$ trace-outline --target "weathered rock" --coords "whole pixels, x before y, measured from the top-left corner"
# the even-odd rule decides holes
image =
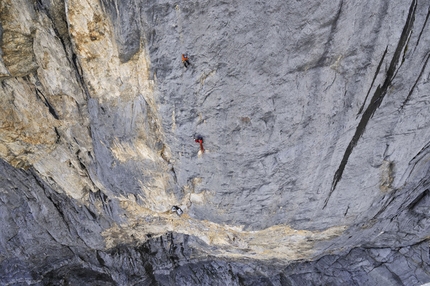
[[[413,285],[429,282],[428,239],[430,235],[429,162],[430,135],[428,106],[429,94],[429,3],[420,0],[364,2],[338,0],[327,3],[295,1],[252,2],[236,0],[230,2],[184,1],[178,3],[159,1],[3,0],[0,5],[0,149],[0,205],[1,211],[0,264],[1,284],[136,285],[218,284],[253,285],[355,284],[360,285],[404,284]],[[181,53],[189,53],[191,65],[186,69],[181,62]],[[194,139],[198,135],[204,139],[204,153]],[[172,212],[173,205],[183,213]]]

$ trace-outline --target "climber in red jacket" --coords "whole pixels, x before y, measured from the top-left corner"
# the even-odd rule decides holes
[[[200,144],[200,149],[202,153],[204,153],[203,140],[204,139],[200,136],[198,136],[195,138],[195,142]]]
[[[189,58],[187,54],[182,54],[182,61],[186,69],[190,64],[189,59]]]

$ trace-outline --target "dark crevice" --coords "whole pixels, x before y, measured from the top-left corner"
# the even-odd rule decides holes
[[[101,266],[104,267],[106,265],[104,260],[100,255],[99,253],[101,252],[98,250],[96,250],[96,258]]]
[[[144,268],[146,273],[151,280],[152,285],[158,285],[157,280],[154,274],[154,269],[151,263],[147,262],[144,264]],[[145,256],[145,260],[142,258],[143,261],[148,260],[147,259]]]
[[[93,219],[96,220],[97,219],[97,215],[91,210],[90,211],[89,207],[84,205],[86,209]]]
[[[36,0],[34,4],[34,6],[35,10],[39,12],[40,11],[45,11],[45,7],[42,2],[41,0]]]
[[[395,51],[388,70],[386,74],[386,78],[382,86],[379,85],[376,90],[367,109],[365,110],[357,127],[355,133],[346,149],[346,150],[339,166],[334,175],[332,185],[329,194],[324,202],[323,209],[326,207],[329,200],[338,183],[341,179],[349,158],[354,148],[364,132],[367,125],[375,112],[381,104],[396,74],[396,68],[399,62],[401,54],[405,47],[409,38],[410,32],[412,29],[415,17],[416,6],[417,6],[416,0],[413,0],[410,7],[407,19]]]
[[[387,78],[390,77],[390,83],[396,76],[398,71],[399,71],[405,60],[408,49],[408,45],[412,34],[412,30],[415,19],[415,15],[417,4],[417,0],[413,0],[409,11],[407,20],[394,54],[393,59],[391,62],[387,74]],[[402,59],[399,64],[399,58],[403,51]],[[395,59],[397,59],[396,61],[392,61]],[[396,68],[398,64],[400,66]]]
[[[77,59],[77,55],[74,53],[73,48],[70,49],[67,47],[71,46],[71,41],[70,37],[66,34],[66,36],[61,35],[57,28],[58,27],[54,24],[55,22],[54,20],[51,16],[49,12],[44,9],[47,16],[51,21],[53,23],[52,27],[57,37],[60,41],[63,47],[64,52],[67,56],[66,57],[69,63],[73,68],[75,72],[76,78],[79,84],[81,85],[82,89],[88,98],[90,98],[89,92],[87,87],[84,82],[82,69],[81,68],[79,63]],[[67,20],[63,19],[67,28],[68,25]],[[80,108],[78,102],[77,104],[78,108]]]
[[[49,236],[49,238],[50,236],[52,240],[60,244],[61,245],[62,245],[61,242],[58,241],[50,232],[51,231],[46,230],[46,232]]]
[[[61,13],[60,17],[54,17],[55,13],[44,5],[41,0],[37,0],[35,3],[35,10],[40,11],[38,12],[43,12],[46,16],[51,22],[53,24],[49,27],[52,28],[56,36],[60,41],[63,47],[63,49],[67,57],[66,57],[70,64],[70,58],[69,51],[68,47],[71,45],[71,41],[68,33],[65,33],[61,34],[58,28],[58,24],[60,23],[64,25],[64,27],[65,27],[69,26],[66,19],[65,10],[62,10]],[[59,22],[55,20],[59,20],[61,22]]]
[[[97,200],[98,201],[102,202],[102,204],[106,204],[108,201],[108,197],[100,190],[96,191],[98,192],[94,192],[90,193],[90,201],[92,204],[96,204]]]
[[[36,88],[36,95],[45,105],[48,109],[51,115],[57,120],[59,120],[59,118],[55,110],[44,95],[40,90]]]
[[[389,269],[388,265],[384,265],[385,269],[387,269],[392,276],[393,280],[398,284],[396,285],[405,285],[402,281],[402,280],[395,272],[390,269]]]
[[[7,238],[7,242],[9,242],[14,239],[14,238],[18,236],[19,232],[17,232],[17,233],[13,235],[13,236],[8,239]]]
[[[430,8],[429,6],[426,18],[422,28],[418,37],[418,39],[413,52],[414,54],[415,50],[419,44],[422,34],[427,24],[430,14]]]
[[[103,210],[108,216],[112,218],[113,217],[113,213],[112,208],[110,204],[110,201],[107,195],[106,195],[100,190],[96,191],[98,192],[90,192],[89,201],[90,199],[91,204],[96,205],[98,201],[102,203]]]
[[[89,178],[89,173],[85,165],[82,161],[81,157],[78,155],[81,153],[79,149],[76,153],[76,157],[79,163],[80,167],[88,176]]]
[[[67,228],[69,234],[73,233],[72,232],[72,230],[69,224],[67,217],[62,208],[61,202],[58,201],[51,196],[53,195],[48,195],[46,189],[44,189],[45,194],[46,198],[50,201],[57,210],[62,220],[65,224]],[[90,248],[86,242],[79,234],[75,229],[74,233],[75,232],[78,237],[78,238],[86,247]],[[69,247],[69,248],[74,254],[74,251]],[[39,185],[41,184],[39,183],[38,183]]]
[[[429,142],[414,156],[410,162],[417,161],[419,160],[416,160],[420,155],[430,147],[430,142]],[[421,159],[420,157],[419,161]]]
[[[335,73],[335,76],[331,84],[327,86],[324,90],[325,93],[329,88],[331,88],[332,87],[336,79],[337,75],[337,73]],[[272,97],[272,103],[274,101]],[[274,102],[273,105],[275,106]],[[275,109],[276,111],[276,106]]]
[[[337,27],[342,10],[343,5],[343,1],[344,0],[340,1],[339,7],[333,21],[332,22],[329,36],[327,41],[325,45],[324,51],[320,58],[317,62],[316,66],[323,66],[325,63],[329,50],[331,44],[333,40],[333,36],[335,35]]]
[[[59,214],[64,222],[67,222],[66,219],[65,215],[59,203],[55,201],[54,200],[52,197],[46,194],[46,197],[50,200],[53,205],[57,210]]]
[[[57,210],[62,219],[68,228],[70,234],[70,229],[68,224],[64,213],[60,205],[60,203],[53,199],[51,195],[48,194],[48,190],[46,188],[44,184],[41,180],[36,174],[34,170],[30,172],[31,173],[36,183],[43,191],[47,199],[52,202],[53,205]]]
[[[429,189],[427,189],[420,194],[409,204],[407,208],[411,210],[413,210],[421,201],[424,197],[428,196],[430,192]]]
[[[83,170],[88,173],[86,168],[84,164],[79,160],[80,168]]]
[[[410,98],[418,82],[421,78],[423,74],[428,62],[430,57],[430,53],[428,53],[424,62],[424,64],[417,78],[407,96],[403,102],[400,108],[401,109],[403,109],[406,104]]]
[[[177,175],[175,170],[173,166],[172,165],[171,170],[174,182],[177,183],[178,179],[177,181]]]
[[[395,197],[390,197],[383,205],[381,208],[370,220],[374,220],[378,218],[388,207],[393,201],[394,201]]]
[[[368,97],[370,93],[372,88],[373,88],[374,83],[378,75],[383,62],[387,52],[388,48],[388,46],[387,46],[380,61],[378,65],[375,73],[373,78],[369,89],[364,100],[364,101],[357,114],[357,117],[361,114],[363,110]]]
[[[36,183],[40,188],[41,190],[46,191],[45,186],[43,183],[35,173],[34,169],[32,172],[31,170],[31,173],[33,177],[34,178]]]
[[[56,142],[54,143],[59,144],[60,143],[61,137],[57,128],[55,127],[54,126],[54,130],[56,134],[57,138],[56,137]]]
[[[400,70],[400,68],[403,64],[405,62],[406,56],[408,49],[410,39],[412,35],[412,31],[411,31],[408,38],[407,39],[407,43],[406,41],[405,47],[403,51],[403,54],[401,62],[399,66],[396,71],[395,75],[392,77],[394,78],[399,70]]]
[[[74,70],[75,70],[78,81],[80,84],[87,98],[88,99],[92,98],[91,97],[87,87],[84,80],[82,68],[81,67],[76,54],[74,52],[72,55],[72,63]]]
[[[90,124],[88,127],[87,125],[88,134],[90,138],[94,138],[92,131],[92,128]]]
[[[348,205],[344,213],[344,216],[346,216],[349,210],[350,206],[351,205]]]
[[[428,142],[411,160],[408,165],[413,165],[409,172],[409,175],[407,176],[410,176],[414,170],[416,165],[425,155],[427,153],[424,153],[424,155],[422,155],[424,151],[430,147],[430,142]]]

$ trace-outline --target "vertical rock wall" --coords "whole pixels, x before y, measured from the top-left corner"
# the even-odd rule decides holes
[[[3,0],[0,4],[0,210],[2,215],[0,245],[0,283],[5,284],[115,285],[186,284],[200,285],[220,281],[234,285],[368,284],[416,284],[429,282],[428,271],[429,204],[428,163],[430,135],[429,122],[429,3],[419,0],[358,3],[344,0],[321,3],[299,1],[257,2],[234,0],[227,2],[195,1]],[[181,53],[189,53],[191,66],[185,69],[181,62]],[[194,136],[203,136],[205,152],[200,152]],[[170,210],[174,205],[183,211],[181,217]]]

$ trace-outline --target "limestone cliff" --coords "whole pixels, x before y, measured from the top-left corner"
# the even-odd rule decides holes
[[[321,285],[415,285],[430,282],[429,251],[430,223],[430,104],[430,4],[424,0],[398,1],[259,1],[63,0],[0,0],[0,194],[0,285]],[[188,53],[191,66],[187,68],[180,62],[182,53]],[[194,137],[202,136],[205,152],[200,152]]]

